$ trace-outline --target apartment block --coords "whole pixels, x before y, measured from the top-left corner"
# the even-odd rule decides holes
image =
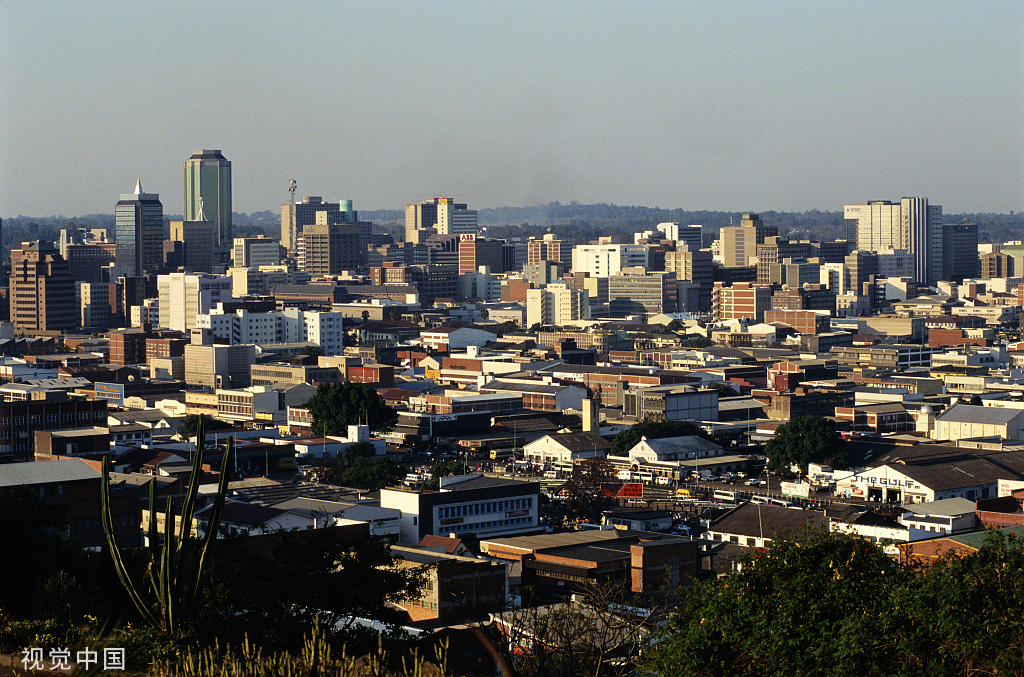
[[[716,282],[713,289],[712,313],[715,321],[735,319],[747,319],[762,323],[764,319],[764,312],[771,308],[772,289],[768,286],[758,285],[750,283],[734,283],[728,286],[720,282]]]

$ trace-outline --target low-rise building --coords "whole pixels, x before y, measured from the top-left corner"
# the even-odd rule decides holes
[[[407,612],[413,622],[457,623],[484,618],[489,614],[503,610],[508,596],[508,582],[507,567],[504,563],[441,552],[437,549],[397,545],[392,547],[391,552],[399,566],[404,568],[427,567],[427,579],[419,598],[399,600],[398,604]]]
[[[525,458],[541,464],[570,463],[575,463],[581,460],[591,458],[604,458],[611,447],[610,443],[595,432],[558,433],[547,435],[525,445],[523,449]]]
[[[593,585],[624,582],[634,594],[652,593],[667,585],[688,585],[700,570],[700,546],[698,541],[665,534],[615,529],[481,540],[481,550],[494,559],[522,563],[522,586],[542,586],[563,594],[567,591],[584,590]]]
[[[638,421],[648,420],[659,421],[671,420],[676,421],[717,421],[719,417],[718,398],[718,391],[710,388],[705,389],[687,385],[668,385],[627,390],[624,394],[623,412],[625,416]]]
[[[425,491],[397,488],[381,489],[381,507],[401,510],[401,543],[418,544],[428,534],[461,536],[472,534],[482,538],[536,531],[539,526],[539,484],[535,482],[508,480],[473,474],[442,478],[439,491]]]
[[[819,512],[792,509],[778,506],[744,503],[730,511],[710,525],[705,535],[706,539],[716,542],[729,543],[752,548],[767,548],[773,539],[790,536],[799,536],[804,530],[825,528],[827,524],[824,514]]]

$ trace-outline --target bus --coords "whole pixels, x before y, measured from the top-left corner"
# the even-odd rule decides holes
[[[490,460],[508,460],[513,458],[514,453],[512,449],[495,449],[490,449],[489,456]]]
[[[726,502],[735,502],[738,497],[738,493],[735,491],[720,490],[716,490],[713,494],[713,498],[719,500]]]
[[[555,462],[553,465],[553,469],[563,478],[571,478],[574,471],[574,464],[570,462]]]

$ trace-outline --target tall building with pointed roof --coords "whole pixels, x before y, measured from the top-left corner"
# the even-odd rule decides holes
[[[162,244],[163,240],[163,209],[157,193],[150,194],[143,192],[140,178],[133,193],[121,194],[115,208],[115,238],[117,246],[115,261],[119,274],[128,277],[141,277],[149,273],[157,273],[163,264]]]
[[[217,245],[231,248],[233,242],[231,164],[218,149],[198,149],[184,164],[184,221],[200,221],[199,215],[201,208],[204,212],[206,220],[216,223]]]

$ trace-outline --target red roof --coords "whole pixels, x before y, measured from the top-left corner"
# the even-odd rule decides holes
[[[446,554],[453,555],[462,543],[461,539],[428,534],[424,536],[419,545],[423,547],[435,547],[440,546],[444,547]]]

